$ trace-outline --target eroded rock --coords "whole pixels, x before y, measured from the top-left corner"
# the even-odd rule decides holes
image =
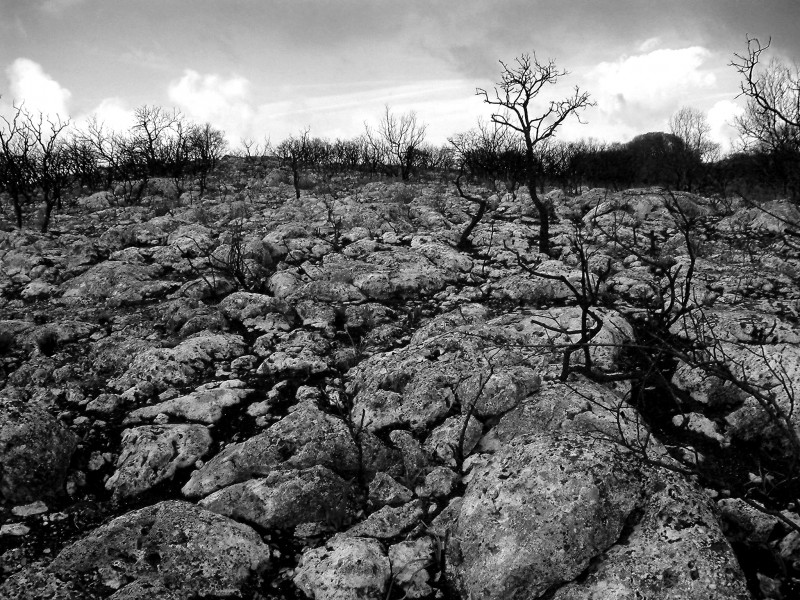
[[[116,590],[115,598],[142,598],[142,589],[166,589],[177,598],[188,600],[199,596],[238,597],[244,587],[255,583],[268,566],[270,551],[255,531],[249,527],[186,502],[166,501],[121,516],[95,530],[89,535],[61,551],[49,568],[62,579],[84,582],[91,588]]]
[[[291,529],[302,523],[344,520],[353,510],[350,485],[330,470],[321,466],[314,466],[304,470],[274,471],[266,477],[232,485],[216,492],[200,501],[201,506],[214,512],[267,529]]]
[[[575,435],[553,437],[540,435],[515,439],[474,475],[466,490],[448,548],[448,563],[459,590],[466,597],[500,598],[519,597],[537,597],[553,587],[576,578],[592,560],[617,542],[628,518],[637,506],[642,491],[641,474],[633,462],[620,456],[613,445]]]
[[[121,444],[122,451],[117,462],[117,470],[106,483],[106,488],[114,492],[114,496],[123,498],[139,495],[166,481],[171,480],[178,470],[192,466],[209,451],[212,441],[211,435],[207,428],[201,425],[176,424],[176,425],[153,425],[126,429],[123,433]]]

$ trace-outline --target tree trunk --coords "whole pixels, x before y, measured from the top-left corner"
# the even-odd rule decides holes
[[[51,217],[52,210],[54,205],[54,201],[50,198],[46,197],[44,200],[44,213],[42,222],[41,227],[41,233],[47,233]]]
[[[536,164],[533,152],[532,144],[526,140],[527,144],[526,158],[527,160],[527,187],[532,200],[539,214],[540,223],[539,234],[539,253],[548,254],[550,249],[549,238],[549,215],[546,204],[538,197],[536,190]]]
[[[459,240],[457,247],[462,250],[467,249],[471,246],[471,242],[469,238],[473,230],[478,224],[486,211],[487,205],[487,200],[478,202],[478,210],[468,225],[462,233]]]
[[[21,204],[18,196],[14,195],[12,199],[16,221],[18,229],[23,229],[23,218]]]
[[[293,183],[297,200],[301,199],[300,198],[300,177],[298,163],[297,159],[293,155],[291,165],[293,176]]]

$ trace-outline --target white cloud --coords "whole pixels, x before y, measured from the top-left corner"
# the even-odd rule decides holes
[[[197,121],[208,121],[225,131],[228,141],[235,147],[244,136],[260,140],[267,136],[275,143],[310,126],[312,136],[352,138],[364,132],[364,120],[377,123],[387,103],[397,114],[415,110],[420,120],[429,123],[429,140],[443,144],[447,136],[471,126],[468,114],[465,122],[465,103],[475,104],[472,100],[472,83],[458,80],[399,85],[386,81],[374,81],[350,86],[343,93],[340,86],[308,85],[287,85],[275,91],[280,100],[258,102],[252,95],[250,82],[242,77],[225,78],[214,74],[203,75],[193,70],[185,70],[183,76],[170,84],[168,90],[169,99],[190,118]]]
[[[215,74],[203,75],[193,70],[185,70],[181,78],[170,83],[168,89],[168,96],[189,118],[201,122],[209,122],[225,130],[232,142],[242,136],[247,135],[253,121],[254,111],[249,99],[250,82],[245,78],[237,76],[226,79]]]
[[[660,44],[662,40],[658,37],[653,37],[648,39],[641,43],[638,49],[641,52],[649,52],[655,50]]]
[[[727,151],[731,149],[732,143],[738,136],[738,132],[733,124],[736,117],[742,114],[744,110],[742,106],[730,100],[723,100],[717,102],[709,109],[707,118],[711,131],[710,133],[713,140],[721,145],[723,151]]]
[[[605,133],[616,131],[617,135],[606,138],[622,140],[646,131],[664,129],[670,114],[683,105],[692,105],[695,97],[706,94],[715,87],[717,80],[715,73],[704,65],[712,54],[703,47],[696,46],[680,49],[660,49],[632,56],[625,56],[613,62],[601,62],[587,74],[588,87],[598,107],[592,111],[592,130],[599,133],[598,137],[606,137]],[[654,44],[654,40],[648,40],[643,47]]]
[[[70,91],[62,86],[43,70],[42,66],[28,58],[17,58],[6,70],[10,85],[11,96],[9,100],[24,104],[28,110],[39,111],[47,115],[66,117],[68,115],[67,104],[71,96]]]
[[[103,99],[97,107],[87,114],[79,116],[75,119],[75,124],[79,129],[85,127],[91,118],[96,117],[98,124],[102,125],[105,130],[110,131],[123,132],[128,130],[133,125],[133,110],[127,106],[127,104],[119,98],[113,97]]]

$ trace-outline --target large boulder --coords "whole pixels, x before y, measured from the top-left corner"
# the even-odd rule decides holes
[[[122,451],[117,462],[117,470],[106,483],[106,488],[113,491],[116,498],[123,498],[139,495],[173,478],[178,470],[191,466],[209,451],[212,441],[211,435],[206,427],[199,425],[180,424],[161,426],[157,425],[132,428],[124,431],[122,437]]]
[[[192,474],[190,481],[183,488],[184,495],[191,498],[206,496],[226,486],[256,478],[267,476],[277,469],[303,469],[319,465],[326,467],[345,477],[353,477],[362,472],[369,474],[384,470],[397,461],[397,457],[376,438],[364,430],[360,437],[361,448],[360,452],[347,425],[342,419],[326,413],[310,402],[305,402],[266,431],[251,438],[244,442],[230,445]]]
[[[492,325],[499,325],[508,330],[509,337],[517,343],[530,348],[553,348],[560,357],[565,347],[579,342],[583,334],[583,310],[577,307],[564,307],[528,312],[524,314],[510,313],[488,322]],[[635,342],[634,329],[620,313],[609,309],[597,308],[591,311],[602,321],[602,326],[589,343],[590,358],[594,367],[609,370],[617,369],[617,362],[624,348]],[[585,361],[582,351],[574,351],[570,358],[572,364],[581,364]],[[595,318],[587,314],[587,331],[591,330],[596,324]]]
[[[190,394],[178,397],[132,411],[124,420],[124,424],[133,424],[151,420],[162,414],[174,418],[195,422],[209,424],[217,423],[222,417],[226,409],[237,405],[254,390],[226,385],[222,387],[208,389],[208,386],[201,386]],[[242,385],[242,381],[232,380],[224,383]]]
[[[266,295],[240,291],[229,295],[220,302],[219,309],[224,316],[231,321],[242,325],[249,330],[266,332],[276,330],[289,330],[292,319],[292,312],[290,307],[285,301]]]
[[[544,277],[528,273],[515,273],[502,278],[493,284],[491,293],[494,298],[505,301],[528,305],[540,305],[555,302],[578,302],[570,286],[580,290],[582,276],[581,271],[567,268],[561,261],[549,260],[533,267],[538,272],[549,275]],[[589,285],[596,285],[596,276],[590,275]]]
[[[170,593],[168,597],[185,600],[201,597],[229,598],[240,597],[246,587],[257,584],[260,576],[269,564],[270,550],[255,531],[249,527],[186,502],[166,501],[121,516],[95,530],[91,534],[61,551],[49,568],[61,579],[77,581],[94,590],[115,590],[114,600],[124,599],[162,597],[161,592]]]
[[[162,296],[179,287],[176,282],[159,280],[162,273],[161,267],[153,265],[135,264],[109,260],[95,265],[80,275],[64,283],[61,287],[63,300],[76,303],[89,303],[106,302],[116,306],[140,304],[146,300]]]
[[[565,585],[552,596],[553,600],[593,600],[599,598],[632,599],[645,596],[649,600],[746,600],[750,598],[744,577],[731,548],[720,528],[709,500],[704,494],[675,474],[663,472],[652,479],[648,496],[635,518],[627,524],[624,538],[598,559],[585,577]]]
[[[332,514],[345,517],[353,511],[350,486],[346,481],[325,467],[315,466],[304,470],[275,471],[266,477],[232,485],[216,492],[200,501],[200,505],[211,511],[270,530],[278,529],[289,530],[302,523],[333,521]]]
[[[145,350],[134,357],[125,373],[109,382],[112,387],[121,391],[125,391],[142,382],[150,382],[159,392],[171,387],[184,387],[194,383],[206,372],[212,370],[216,363],[227,362],[245,354],[245,344],[239,335],[203,331],[183,341],[173,348],[157,348]]]
[[[193,258],[199,258],[208,257],[212,250],[218,243],[218,235],[210,229],[198,223],[194,223],[180,226],[168,236],[167,241],[168,244],[178,249],[181,255]]]
[[[320,600],[376,600],[385,598],[392,573],[391,564],[380,543],[376,539],[353,537],[348,538],[337,536],[328,541],[325,546],[308,551],[302,556],[294,577],[294,582],[308,597]]]
[[[538,597],[554,587],[577,577],[593,559],[618,542],[628,518],[638,505],[643,491],[640,472],[631,459],[622,456],[613,444],[576,435],[565,435],[560,437],[532,436],[515,439],[474,474],[467,488],[450,538],[452,542],[448,547],[448,569],[463,597],[494,599]]]

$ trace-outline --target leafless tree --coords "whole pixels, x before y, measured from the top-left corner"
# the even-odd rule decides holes
[[[1,117],[3,122],[0,128],[0,188],[8,194],[14,210],[17,227],[22,229],[23,223],[23,205],[32,202],[34,191],[34,174],[32,168],[32,156],[34,143],[29,131],[25,126],[26,114],[21,106],[17,106],[11,118]]]
[[[293,178],[293,182],[296,198],[300,200],[300,169],[306,164],[310,139],[309,136],[310,127],[307,127],[300,131],[298,135],[291,135],[280,143],[276,148],[278,155],[284,162],[288,163],[292,171]]]
[[[85,129],[78,134],[80,139],[93,151],[100,166],[105,172],[105,188],[111,189],[115,181],[122,184],[128,202],[137,202],[145,189],[148,173],[146,159],[135,139],[125,133],[111,130],[94,116],[89,119]]]
[[[748,107],[742,119],[747,120],[753,119],[760,120],[765,125],[779,125],[800,130],[800,69],[797,65],[789,66],[773,58],[764,68],[759,68],[761,56],[771,45],[771,39],[764,45],[755,37],[747,37],[747,55],[734,54],[735,58],[731,64],[744,79],[740,83],[741,94],[748,99]]]
[[[402,180],[408,180],[417,160],[417,153],[424,142],[427,126],[426,124],[418,122],[416,114],[412,111],[398,116],[392,113],[390,107],[386,104],[384,113],[376,131],[365,123],[366,137],[370,144],[376,151],[380,148],[398,172]]]
[[[134,123],[131,130],[138,146],[145,157],[149,172],[154,175],[159,175],[164,163],[164,154],[167,149],[169,138],[179,130],[185,130],[185,120],[180,112],[176,109],[170,111],[158,106],[144,105],[134,110]]]
[[[696,108],[685,106],[680,109],[670,117],[669,124],[671,133],[683,140],[684,146],[681,152],[677,153],[674,167],[680,187],[690,191],[702,172],[703,165],[719,157],[719,145],[710,139],[711,129],[704,114]]]
[[[763,45],[756,37],[747,37],[747,53],[737,54],[731,64],[743,78],[740,83],[741,95],[748,99],[744,113],[735,119],[735,123],[740,133],[744,148],[768,153],[775,162],[779,163],[779,171],[784,175],[785,185],[795,198],[800,196],[800,102],[800,66],[790,65],[773,58],[764,66],[761,55],[769,49],[772,40]]]
[[[484,99],[486,103],[497,108],[498,112],[492,114],[492,121],[510,129],[521,135],[524,141],[527,171],[527,188],[540,217],[539,249],[543,254],[549,251],[549,228],[550,218],[546,204],[537,194],[536,187],[538,171],[535,150],[537,146],[554,135],[556,131],[571,114],[580,120],[580,110],[593,105],[587,92],[583,92],[576,86],[573,95],[562,100],[550,100],[537,112],[533,105],[546,86],[555,84],[569,72],[557,68],[554,61],[540,62],[534,54],[522,54],[515,59],[515,64],[500,63],[502,67],[501,79],[491,93],[481,88],[476,89],[476,94]]]
[[[49,226],[54,206],[61,206],[62,193],[69,183],[70,179],[65,142],[63,135],[64,130],[68,127],[70,121],[63,121],[59,118],[47,119],[40,113],[37,118],[28,114],[27,125],[34,143],[33,164],[37,187],[42,199],[44,212],[41,225],[41,231],[46,232]]]
[[[487,123],[479,121],[477,127],[467,132],[456,135],[449,139],[455,150],[459,173],[454,183],[460,197],[477,206],[477,210],[462,233],[458,243],[459,248],[469,248],[472,232],[484,216],[489,205],[489,199],[501,191],[497,187],[497,182],[502,181],[505,186],[504,192],[515,193],[523,174],[520,168],[521,148],[516,137],[511,135],[510,130],[495,123]],[[464,180],[475,180],[488,184],[488,189],[479,195],[467,191],[464,185]]]
[[[227,143],[223,131],[215,128],[208,123],[192,126],[189,135],[189,145],[192,164],[192,172],[197,176],[200,190],[200,197],[204,195],[207,185],[208,177],[211,171],[217,166],[227,147]]]
[[[41,113],[35,115],[20,105],[14,107],[14,114],[9,118],[3,117],[0,129],[0,181],[11,198],[18,227],[22,228],[23,204],[28,204],[41,197],[43,205],[42,232],[46,232],[49,226],[53,208],[61,202],[62,191],[70,182],[64,132],[70,121],[63,121],[58,117],[50,118]]]
[[[68,168],[75,180],[80,186],[95,190],[102,185],[103,176],[97,155],[90,143],[86,140],[80,132],[72,132],[65,144],[66,159],[68,164]]]

